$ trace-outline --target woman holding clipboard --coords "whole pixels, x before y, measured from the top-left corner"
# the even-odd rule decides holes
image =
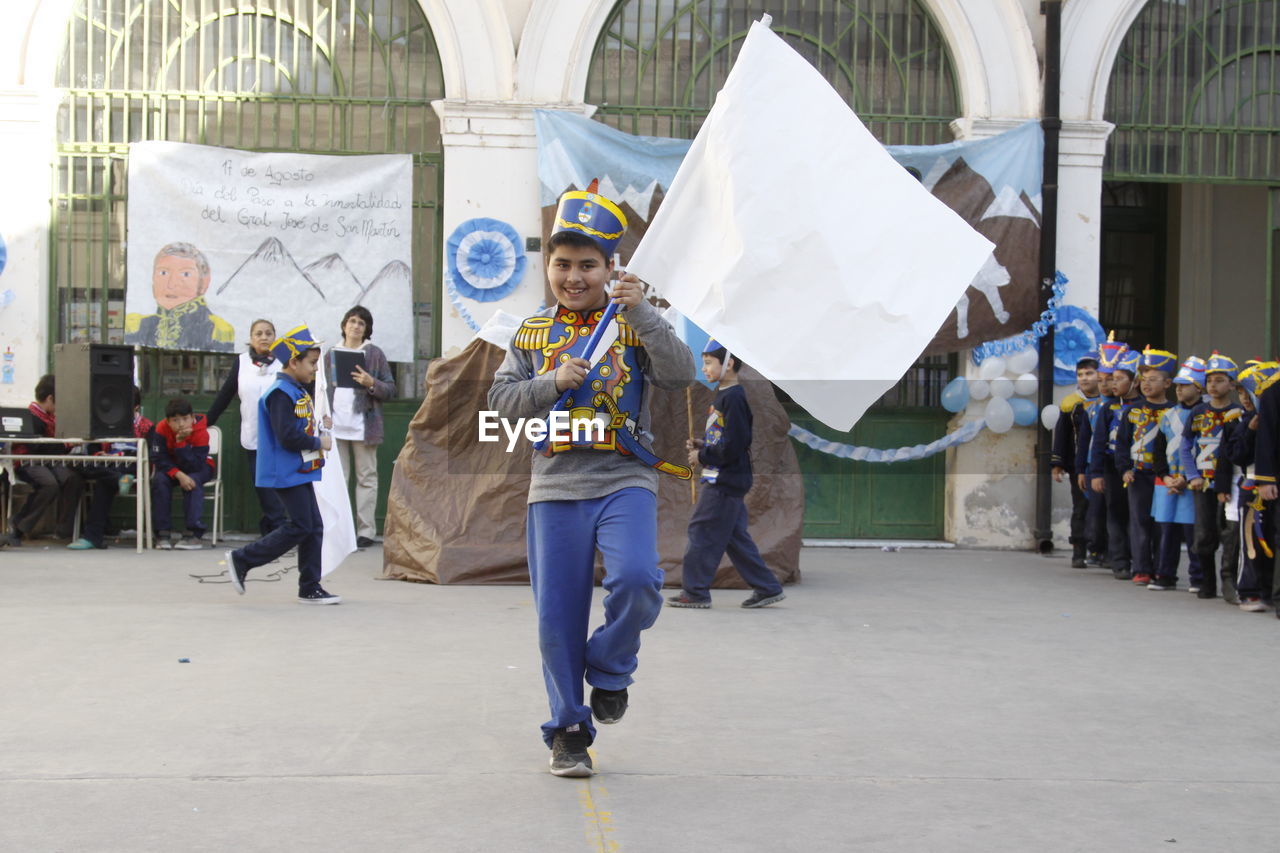
[[[326,376],[331,377],[328,392],[333,421],[332,434],[345,471],[355,475],[355,507],[358,549],[373,545],[376,534],[375,514],[378,488],[377,448],[383,441],[382,403],[394,395],[395,387],[389,364],[383,351],[371,342],[374,322],[370,311],[357,304],[346,312],[341,322],[342,344],[331,348],[326,355]]]

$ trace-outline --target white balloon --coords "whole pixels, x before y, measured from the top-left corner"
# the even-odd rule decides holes
[[[970,380],[968,384],[970,396],[972,400],[984,400],[990,396],[990,385],[988,381],[983,379],[978,379],[974,380]]]
[[[1020,396],[1028,396],[1036,392],[1039,384],[1038,377],[1031,373],[1023,373],[1014,380],[1014,385],[1015,393]]]
[[[1006,433],[1014,425],[1014,412],[1007,399],[993,396],[988,402],[985,411],[985,418],[988,429],[998,434]]]
[[[1030,373],[1036,370],[1039,362],[1038,348],[1032,345],[1010,356],[1008,360],[1008,371],[1017,374]]]
[[[1006,377],[1000,376],[990,381],[990,392],[993,397],[997,397],[1003,399],[1007,399],[1013,395],[1014,391],[1014,383]]]
[[[1049,430],[1053,430],[1057,423],[1061,414],[1061,410],[1060,406],[1053,404],[1047,404],[1042,410],[1040,414],[1040,419],[1043,426]]]
[[[979,369],[979,374],[980,378],[989,381],[1004,374],[1007,369],[1007,364],[1005,359],[1000,356],[992,356],[983,361]]]

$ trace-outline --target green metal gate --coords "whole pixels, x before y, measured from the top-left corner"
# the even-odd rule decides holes
[[[414,398],[389,404],[387,431],[392,436],[411,416],[428,359],[438,354],[441,257],[442,148],[438,120],[430,102],[445,93],[438,51],[418,0],[76,0],[56,81],[65,92],[58,118],[51,224],[50,336],[55,342],[120,342],[124,341],[126,168],[130,143],[145,140],[168,140],[253,150],[283,150],[310,153],[406,153],[414,156],[414,304],[418,319],[415,364],[394,366],[401,395]],[[230,366],[232,357],[151,351],[141,360],[145,410],[154,417],[168,395],[187,393],[201,411]],[[224,469],[232,485],[227,522],[231,529],[255,527],[256,503],[238,453],[228,453]],[[238,435],[238,413],[230,410],[222,423],[227,436]],[[380,459],[380,476],[390,479],[391,458]]]
[[[952,141],[950,122],[962,114],[952,61],[941,33],[920,0],[690,0],[623,0],[615,5],[597,41],[587,83],[587,101],[598,106],[595,119],[631,133],[689,138],[696,135],[752,23],[766,13],[773,15],[772,29],[818,68],[883,144],[933,144]],[[805,535],[834,538],[871,537],[938,539],[944,534],[944,457],[910,463],[872,464],[839,459],[796,445],[806,486]],[[837,441],[888,447],[927,443],[944,434],[949,416],[939,405],[940,389],[955,372],[955,356],[924,359],[864,417],[852,433],[835,434],[815,424],[803,409],[787,404],[797,424]]]

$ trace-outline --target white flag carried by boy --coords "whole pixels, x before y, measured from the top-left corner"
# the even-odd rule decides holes
[[[809,412],[836,430],[849,430],[873,402],[896,383],[927,346],[994,247],[897,164],[813,66],[762,23],[754,23],[728,77],[645,236],[628,263],[628,270],[654,286],[673,306],[780,387]]]
[[[343,562],[347,556],[356,551],[356,536],[347,484],[335,440],[330,450],[325,453],[325,465],[321,468],[322,478],[313,484],[324,529],[321,554],[321,576],[326,576]],[[317,421],[330,414],[327,391],[328,382],[322,357],[315,379],[316,398],[313,403]]]

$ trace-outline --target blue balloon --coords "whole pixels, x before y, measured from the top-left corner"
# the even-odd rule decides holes
[[[957,376],[946,385],[941,394],[940,401],[943,408],[948,411],[954,413],[962,411],[968,404],[970,395],[966,378],[962,376]]]
[[[1033,400],[1021,397],[1013,397],[1008,401],[1014,413],[1014,423],[1021,426],[1031,426],[1038,420],[1039,414],[1036,404]]]

